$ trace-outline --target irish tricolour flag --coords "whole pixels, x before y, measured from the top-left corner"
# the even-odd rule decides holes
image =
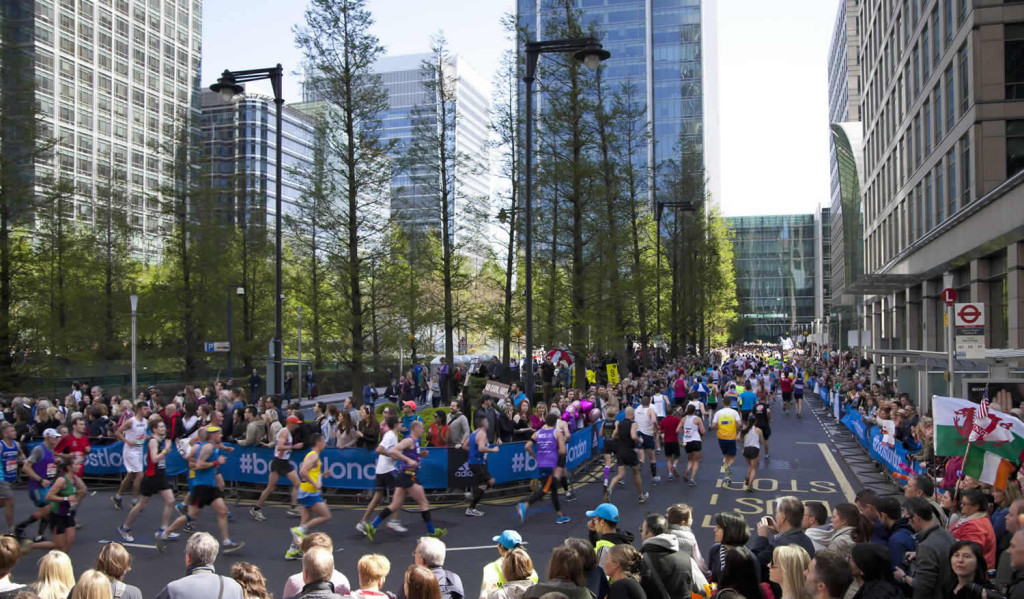
[[[985,472],[998,473],[1008,467],[999,460],[1004,459],[1010,461],[1009,468],[1019,463],[1024,449],[1024,423],[1011,415],[963,399],[933,396],[933,409],[935,454],[941,456],[964,456],[970,444],[970,449],[964,469],[965,475],[985,480],[975,474]]]

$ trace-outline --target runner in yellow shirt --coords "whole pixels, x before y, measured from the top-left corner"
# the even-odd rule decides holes
[[[716,431],[719,443],[723,456],[723,462],[721,470],[725,475],[725,483],[731,483],[732,477],[732,465],[736,458],[739,433],[740,414],[726,403],[715,415],[712,427]]]
[[[300,525],[290,529],[292,536],[292,543],[285,555],[285,559],[290,560],[302,559],[302,554],[299,547],[301,539],[307,535],[310,529],[331,520],[331,515],[327,505],[321,494],[322,482],[322,464],[320,455],[325,446],[325,442],[321,434],[312,434],[309,439],[308,444],[311,449],[306,455],[299,470],[300,483],[297,497],[301,512]]]

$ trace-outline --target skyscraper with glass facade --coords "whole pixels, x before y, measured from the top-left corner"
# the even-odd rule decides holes
[[[604,62],[603,79],[611,91],[617,91],[623,83],[633,82],[640,93],[639,101],[646,104],[652,136],[645,155],[638,157],[646,164],[659,164],[670,158],[678,158],[681,140],[701,157],[709,178],[713,196],[718,184],[718,154],[717,131],[708,129],[707,113],[717,116],[716,75],[705,71],[716,67],[706,56],[715,57],[714,2],[698,0],[574,0],[575,5],[582,13],[582,27],[596,26],[605,49],[611,51],[611,59]],[[564,4],[546,0],[517,0],[519,24],[527,30],[531,39],[544,40],[546,21],[554,15],[564,14]]]
[[[9,111],[33,107],[41,121],[40,133],[59,141],[51,159],[40,159],[23,174],[28,185],[37,189],[46,179],[61,179],[74,185],[73,212],[78,223],[94,223],[102,188],[117,185],[119,195],[125,198],[133,253],[148,262],[158,259],[171,224],[161,209],[161,191],[173,183],[173,154],[165,151],[176,140],[175,127],[184,117],[194,117],[198,109],[196,93],[200,61],[202,0],[4,0],[0,5],[6,60],[1,110]],[[10,134],[3,139],[5,153],[24,140]],[[18,85],[19,81],[34,81],[34,85]]]

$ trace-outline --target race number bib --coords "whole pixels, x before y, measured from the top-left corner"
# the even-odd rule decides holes
[[[5,472],[13,474],[17,471],[17,459],[12,458],[12,459],[5,460]]]
[[[48,463],[46,470],[46,478],[52,480],[56,475],[57,468],[55,463]]]

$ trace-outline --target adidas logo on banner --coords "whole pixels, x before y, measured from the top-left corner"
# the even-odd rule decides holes
[[[473,477],[472,471],[468,463],[464,463],[455,473],[454,476],[458,478],[469,478]]]

